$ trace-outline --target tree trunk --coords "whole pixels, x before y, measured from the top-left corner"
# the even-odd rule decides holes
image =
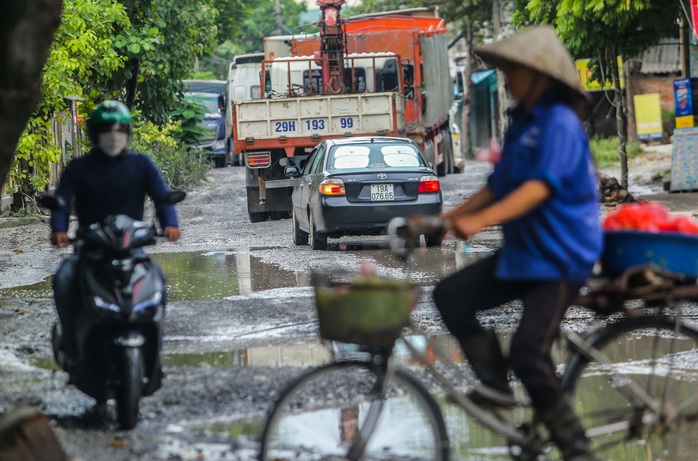
[[[125,103],[128,108],[132,111],[135,104],[135,101],[137,94],[140,63],[138,59],[133,58],[130,63],[131,65],[131,78],[127,80],[126,87],[126,99]]]
[[[619,141],[619,150],[621,173],[621,186],[626,189],[628,188],[628,170],[627,147],[627,139],[628,135],[627,118],[625,99],[620,86],[620,70],[617,58],[618,54],[616,45],[609,48],[610,54],[609,58],[611,63],[612,79],[614,87],[614,106],[616,110],[616,115],[617,133]]]
[[[0,17],[0,186],[5,182],[14,158],[18,141],[41,96],[41,72],[48,56],[55,32],[60,23],[63,0],[13,0],[3,2]]]

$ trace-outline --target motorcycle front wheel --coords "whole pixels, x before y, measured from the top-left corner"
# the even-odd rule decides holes
[[[133,428],[137,425],[139,410],[139,403],[141,395],[144,371],[144,362],[141,349],[137,347],[127,347],[119,350],[120,361],[116,372],[118,378],[115,390],[115,395],[117,415],[118,422],[122,429],[128,430]]]

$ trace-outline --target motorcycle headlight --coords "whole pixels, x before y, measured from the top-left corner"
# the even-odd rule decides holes
[[[105,300],[99,296],[93,296],[93,302],[95,306],[99,308],[104,309],[115,312],[119,312],[120,310],[119,306],[113,303],[111,303]]]
[[[161,302],[162,298],[162,292],[156,291],[153,296],[146,300],[140,302],[133,307],[131,314],[133,318],[140,319],[149,318],[153,318],[156,314],[157,309]]]

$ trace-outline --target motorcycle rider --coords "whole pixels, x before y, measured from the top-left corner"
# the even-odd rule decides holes
[[[502,224],[503,246],[493,255],[479,260],[440,281],[433,291],[434,301],[447,327],[458,340],[467,359],[482,382],[506,395],[511,393],[506,371],[510,366],[528,391],[538,418],[545,424],[565,461],[596,461],[582,426],[564,392],[551,357],[551,348],[564,314],[589,276],[602,250],[597,179],[587,137],[577,110],[588,102],[585,90],[581,87],[572,58],[552,27],[544,25],[528,29],[474,50],[482,60],[503,70],[510,94],[519,103],[510,112],[510,124],[505,134],[502,153],[489,152],[495,165],[486,185],[459,206],[443,215],[459,238],[467,239],[488,226]],[[522,317],[511,341],[508,360],[503,356],[496,334],[481,327],[476,313],[519,299],[523,303]]]
[[[76,158],[69,162],[62,173],[56,194],[68,207],[51,213],[51,229],[50,242],[57,247],[65,247],[70,243],[67,234],[69,225],[70,205],[74,199],[79,228],[101,221],[109,215],[124,214],[136,220],[143,220],[146,195],[153,199],[164,237],[174,243],[181,237],[175,207],[164,202],[169,189],[149,156],[128,151],[127,147],[131,139],[133,126],[131,113],[123,103],[116,101],[105,101],[97,106],[87,121],[88,136],[93,146],[87,155]],[[69,374],[72,383],[78,375],[79,355],[74,325],[76,316],[81,307],[77,275],[77,270],[80,258],[79,249],[74,254],[63,261],[53,279],[54,298],[63,333],[64,368]],[[163,303],[167,294],[163,293]]]

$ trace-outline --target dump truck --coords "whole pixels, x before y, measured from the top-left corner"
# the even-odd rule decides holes
[[[261,66],[260,81],[262,93],[258,100],[232,101],[234,152],[245,166],[248,211],[251,222],[291,217],[291,191],[296,180],[284,176],[284,167],[291,165],[301,168],[310,151],[323,139],[356,136],[408,136],[418,144],[441,176],[453,171],[453,151],[451,145],[449,110],[453,98],[447,51],[448,38],[445,24],[430,7],[346,18],[340,18],[341,0],[317,0],[320,11],[320,34],[294,36],[286,41],[289,52],[280,57],[268,52]]]

